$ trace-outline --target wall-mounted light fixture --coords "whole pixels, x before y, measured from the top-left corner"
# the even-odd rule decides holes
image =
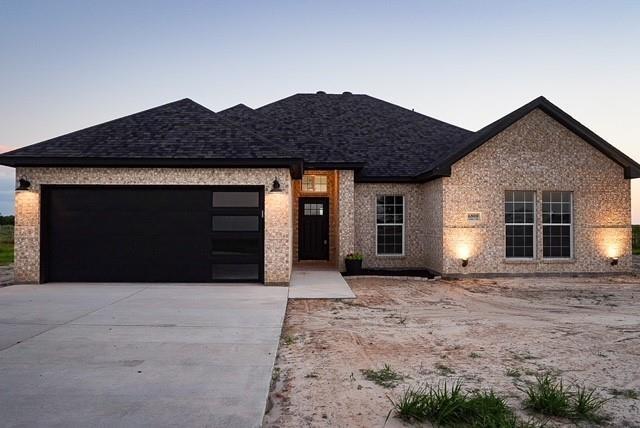
[[[611,256],[610,261],[611,266],[617,266],[619,261],[619,258],[617,257],[612,257]]]
[[[31,185],[30,181],[24,178],[21,178],[20,177],[18,186],[16,187],[16,191],[28,191]]]
[[[282,192],[281,186],[277,178],[276,176],[272,184],[272,189],[271,187],[270,193],[278,193]]]
[[[469,259],[471,254],[471,248],[469,244],[466,243],[462,243],[457,246],[457,254],[462,263],[462,267],[464,267],[468,266]]]

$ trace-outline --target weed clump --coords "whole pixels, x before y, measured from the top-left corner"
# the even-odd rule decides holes
[[[361,370],[361,372],[367,380],[374,382],[376,384],[386,388],[390,388],[394,387],[405,378],[403,375],[393,370],[389,364],[384,364],[383,368],[378,370],[370,369]]]
[[[501,428],[533,428],[543,426],[534,421],[523,422],[519,420],[503,398],[497,395],[492,391],[478,391],[471,393],[463,392],[461,381],[457,381],[452,384],[441,383],[436,386],[423,385],[419,387],[409,388],[396,400],[391,399],[393,407],[388,416],[395,411],[398,417],[409,422],[430,422],[436,426],[448,426],[478,428],[482,427]]]

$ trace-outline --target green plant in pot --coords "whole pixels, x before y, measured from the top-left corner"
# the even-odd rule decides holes
[[[362,254],[358,253],[349,253],[345,258],[345,263],[346,271],[348,275],[356,275],[361,274],[362,270],[362,264],[363,258]]]

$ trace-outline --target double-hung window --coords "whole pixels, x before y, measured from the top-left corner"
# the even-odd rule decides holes
[[[525,258],[530,259],[534,258],[535,250],[535,242],[534,238],[535,228],[535,192],[531,191],[506,191],[505,196],[505,212],[506,258]]]
[[[572,214],[573,196],[572,192],[565,192],[556,191],[552,192],[543,192],[543,257],[548,258],[572,258]]]
[[[394,195],[390,196],[377,196],[376,211],[376,233],[377,255],[404,255],[404,200],[403,196]]]

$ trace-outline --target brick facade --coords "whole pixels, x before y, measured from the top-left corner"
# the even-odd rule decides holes
[[[443,247],[444,251],[443,272],[448,274],[471,273],[548,273],[577,272],[618,272],[631,271],[631,229],[630,180],[624,178],[623,168],[540,110],[535,110],[453,165],[451,176],[443,178]],[[536,191],[536,233],[537,249],[534,261],[514,261],[505,259],[504,197],[507,190]],[[572,191],[574,200],[573,215],[574,257],[569,260],[544,260],[542,241],[542,191]],[[479,212],[482,220],[477,224],[468,224],[467,217],[468,212]],[[470,252],[469,266],[461,268],[460,249]],[[609,255],[620,256],[619,266],[610,266]]]

